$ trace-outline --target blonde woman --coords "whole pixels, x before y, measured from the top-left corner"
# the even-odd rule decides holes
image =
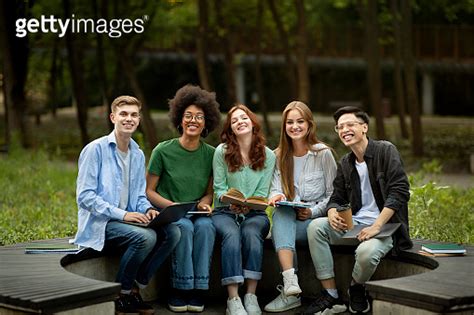
[[[333,191],[332,182],[336,175],[336,164],[331,149],[325,144],[318,140],[316,133],[316,125],[311,111],[304,102],[294,101],[287,105],[283,112],[279,145],[275,151],[277,162],[271,186],[269,204],[275,207],[273,218],[272,237],[282,270],[283,286],[277,286],[280,294],[264,308],[266,312],[281,312],[301,306],[301,301],[298,294],[302,292],[295,272],[296,264],[296,241],[307,245],[307,238],[306,229],[312,219],[325,215],[326,205]],[[278,201],[293,201],[308,204],[308,207],[277,206]]]

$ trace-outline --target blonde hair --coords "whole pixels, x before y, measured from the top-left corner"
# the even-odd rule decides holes
[[[141,102],[136,98],[132,96],[124,95],[123,95],[114,99],[114,100],[111,105],[111,112],[115,112],[117,108],[126,105],[134,105],[138,106],[139,112],[141,109]]]

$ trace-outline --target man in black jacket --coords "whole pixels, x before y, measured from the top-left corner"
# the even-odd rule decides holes
[[[381,260],[392,248],[395,254],[401,249],[411,248],[412,244],[408,231],[408,216],[409,184],[400,156],[395,146],[387,141],[375,141],[367,137],[369,121],[368,114],[356,107],[349,106],[338,109],[334,115],[336,124],[335,129],[340,139],[351,151],[342,158],[338,167],[337,175],[333,183],[334,191],[327,206],[327,217],[317,218],[307,228],[309,246],[317,277],[321,282],[323,289],[320,295],[305,312],[313,314],[330,310],[334,313],[344,312],[346,308],[336,287],[333,260],[330,245],[339,242],[347,228],[347,222],[338,214],[337,209],[347,204],[351,204],[353,224],[363,224],[368,226],[357,235],[358,243],[355,253],[355,262],[352,273],[352,280],[349,290],[349,310],[353,313],[361,312],[365,313],[371,310],[364,284],[372,276]],[[374,238],[380,231],[383,225],[389,222],[402,224],[392,237]]]

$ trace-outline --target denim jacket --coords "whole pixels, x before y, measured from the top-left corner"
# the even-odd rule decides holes
[[[322,143],[318,143],[312,148],[316,151],[309,151],[304,164],[303,170],[299,178],[298,184],[299,190],[295,191],[296,195],[293,201],[303,201],[311,203],[312,218],[323,216],[326,214],[326,206],[333,191],[333,181],[336,175],[336,163],[330,149]],[[274,170],[270,193],[270,198],[280,194],[284,195],[281,183],[281,173],[278,166]]]
[[[367,165],[371,185],[375,200],[380,211],[385,207],[389,208],[395,211],[389,222],[402,224],[394,235],[394,247],[395,253],[401,249],[407,249],[413,246],[409,236],[408,209],[408,203],[410,196],[408,179],[404,170],[402,161],[398,151],[394,145],[387,141],[377,141],[369,138],[368,145],[364,155],[364,159]],[[361,206],[361,200],[360,181],[359,176],[355,167],[355,154],[352,151],[343,157],[338,166],[337,175],[334,181],[334,191],[326,208],[326,210],[350,203],[354,214],[360,210]]]
[[[145,178],[145,158],[143,153],[136,142],[132,138],[129,145],[130,167],[129,199],[127,209],[118,208],[120,197],[120,190],[122,186],[122,170],[118,160],[117,145],[114,130],[108,135],[95,140],[88,144],[81,152],[78,164],[79,168],[76,191],[78,208],[78,230],[74,242],[79,245],[101,251],[104,245],[106,224],[111,219],[122,220],[127,211],[145,213],[152,206],[146,197],[145,192],[146,183]]]

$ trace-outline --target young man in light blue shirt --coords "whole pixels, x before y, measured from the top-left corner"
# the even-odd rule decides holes
[[[159,214],[145,197],[145,158],[143,152],[132,138],[133,133],[139,125],[141,104],[136,98],[129,96],[121,96],[112,101],[110,118],[115,128],[110,134],[97,139],[88,144],[81,152],[78,163],[79,169],[77,181],[78,226],[75,243],[81,246],[92,248],[98,251],[123,251],[116,280],[122,284],[119,298],[115,302],[116,313],[153,313],[153,308],[142,300],[138,290],[144,288],[158,268],[172,251],[181,237],[179,229],[176,225],[169,225],[157,230],[127,224],[122,221],[147,223]]]

